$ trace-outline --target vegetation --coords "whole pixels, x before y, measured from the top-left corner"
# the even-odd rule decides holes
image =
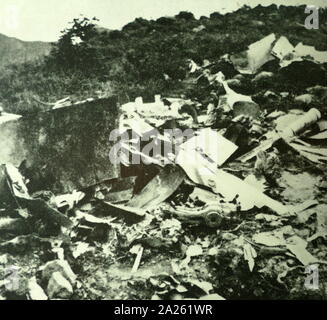
[[[214,13],[196,20],[191,12],[182,12],[174,17],[164,17],[150,21],[139,18],[123,27],[121,31],[116,30],[112,31],[97,27],[97,19],[79,18],[73,21],[70,28],[64,30],[58,42],[54,44],[49,55],[31,62],[11,65],[0,75],[0,99],[4,104],[6,111],[23,114],[40,110],[46,107],[36,102],[33,97],[51,103],[68,95],[77,100],[95,96],[99,91],[103,95],[117,95],[122,103],[141,95],[147,100],[152,99],[154,94],[173,95],[184,93],[187,87],[186,75],[189,58],[201,63],[204,59],[215,62],[222,54],[242,51],[250,44],[273,32],[287,36],[294,45],[301,41],[309,45],[313,45],[319,50],[327,50],[327,29],[323,24],[319,30],[306,30],[303,25],[306,15],[304,11],[305,6],[293,7],[271,5],[267,7],[258,6],[252,9],[246,6],[235,12],[224,15]],[[327,10],[320,12],[320,21],[326,21]]]

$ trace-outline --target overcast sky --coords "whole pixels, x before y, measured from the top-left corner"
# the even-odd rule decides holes
[[[46,41],[56,41],[60,35],[60,31],[64,29],[68,26],[68,22],[82,14],[90,18],[95,16],[100,20],[99,24],[104,27],[111,29],[119,29],[139,16],[148,19],[156,19],[162,16],[171,16],[176,14],[181,11],[192,11],[196,17],[203,15],[208,16],[211,12],[218,11],[224,13],[228,11],[232,11],[246,4],[253,6],[258,4],[267,5],[272,3],[292,5],[305,4],[312,4],[318,6],[326,6],[326,0],[286,0],[185,0],[0,0],[0,33],[24,40],[33,41],[37,40]]]

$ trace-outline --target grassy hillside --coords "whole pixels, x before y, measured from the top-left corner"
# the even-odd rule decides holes
[[[121,31],[110,31],[95,27],[98,21],[76,20],[73,28],[65,30],[62,37],[53,47],[50,55],[43,60],[8,66],[0,78],[0,99],[4,102],[6,111],[24,113],[39,110],[45,107],[33,101],[33,96],[45,101],[50,102],[69,95],[76,99],[88,98],[100,90],[103,95],[117,94],[122,103],[141,95],[146,99],[151,99],[154,94],[172,95],[187,94],[193,90],[187,80],[187,58],[200,63],[205,59],[215,63],[224,53],[236,53],[245,49],[250,44],[273,32],[284,35],[295,45],[299,42],[314,46],[319,50],[327,50],[327,10],[320,10],[320,30],[308,30],[303,26],[306,16],[304,12],[305,6],[293,7],[271,5],[267,7],[259,6],[255,8],[244,7],[235,12],[222,15],[216,12],[207,17],[195,19],[192,13],[182,12],[174,17],[164,17],[154,20],[137,19],[123,27]]]

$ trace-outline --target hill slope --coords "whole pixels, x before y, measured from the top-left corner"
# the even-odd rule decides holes
[[[37,59],[46,55],[50,52],[51,48],[51,44],[44,42],[28,42],[17,39],[0,34],[0,69],[10,64],[20,63],[30,61]]]
[[[217,66],[211,72],[217,72],[222,67],[219,62],[219,58],[226,53],[238,53],[246,49],[248,45],[272,33],[286,36],[293,46],[303,41],[303,44],[313,46],[318,50],[327,50],[327,10],[320,10],[320,26],[318,30],[308,30],[303,26],[306,18],[305,6],[296,7],[271,5],[267,7],[259,6],[252,8],[245,6],[234,12],[223,15],[217,12],[213,13],[208,17],[202,16],[197,20],[191,12],[182,12],[174,17],[162,17],[156,20],[136,19],[119,30],[107,30],[96,25],[95,21],[74,19],[76,25],[65,31],[45,61],[35,61],[14,66],[7,68],[0,76],[0,100],[4,103],[6,111],[22,114],[41,109],[45,107],[35,102],[34,96],[43,101],[53,102],[69,95],[75,100],[81,100],[93,96],[99,91],[106,95],[118,95],[120,103],[125,103],[140,95],[146,100],[153,99],[154,94],[160,93],[164,96],[178,96],[182,94],[205,104],[207,95],[205,90],[188,82],[188,58],[201,65],[206,59]],[[8,62],[12,54],[19,63],[29,56],[42,56],[43,49],[47,50],[49,44],[34,44],[33,49],[27,48],[29,44],[17,42],[16,47],[23,46],[23,50],[6,51],[2,59]],[[288,87],[279,89],[289,91],[293,89]]]

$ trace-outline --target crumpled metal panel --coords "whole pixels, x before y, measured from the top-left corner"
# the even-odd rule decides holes
[[[115,142],[109,140],[110,132],[118,127],[119,110],[116,98],[106,98],[49,111],[32,114],[0,125],[0,163],[11,163],[18,167],[25,159],[27,171],[23,174],[33,182],[29,185],[34,191],[47,188],[55,192],[70,192],[75,189],[79,189],[90,186],[105,180],[118,177],[119,169],[118,165],[110,163],[109,152]]]

